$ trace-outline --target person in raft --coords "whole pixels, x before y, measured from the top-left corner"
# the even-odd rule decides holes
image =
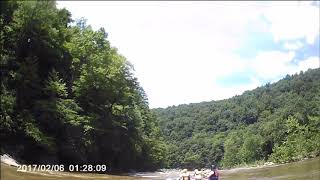
[[[189,172],[188,173],[187,169],[183,169],[181,174],[179,180],[191,180],[191,178]]]
[[[208,180],[219,180],[219,173],[217,169],[217,166],[216,165],[212,165],[211,168],[211,172],[209,176]]]
[[[202,176],[200,171],[197,169],[195,169],[194,178],[194,180],[202,180]]]

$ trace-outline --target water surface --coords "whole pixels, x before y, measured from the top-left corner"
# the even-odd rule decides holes
[[[302,161],[286,164],[266,167],[252,168],[242,168],[227,170],[220,170],[221,178],[219,179],[228,180],[289,180],[300,179],[307,180],[320,180],[320,157],[316,158],[310,159]],[[131,176],[117,176],[102,174],[92,174],[60,172],[17,172],[17,168],[9,166],[5,164],[1,163],[1,180],[70,180],[87,179],[102,180],[106,179],[113,180],[123,180],[127,179],[129,180],[158,179],[176,179],[180,173],[176,171],[170,171],[166,173],[162,172],[151,172],[137,173]]]

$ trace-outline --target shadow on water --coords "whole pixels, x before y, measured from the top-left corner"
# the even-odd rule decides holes
[[[223,180],[278,180],[282,179],[291,180],[297,179],[310,180],[320,180],[320,157],[297,162],[274,166],[255,168],[248,168],[225,170],[220,170],[221,178]],[[138,173],[133,176],[120,176],[100,174],[92,174],[60,172],[17,172],[17,168],[9,166],[5,164],[1,163],[1,180],[68,180],[88,179],[101,180],[105,179],[116,180],[122,180],[127,179],[131,180],[146,179],[160,179],[175,178],[178,176],[178,172],[162,173],[164,172],[156,172]]]

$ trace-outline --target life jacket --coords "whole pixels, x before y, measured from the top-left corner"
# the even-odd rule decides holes
[[[194,179],[197,180],[201,180],[202,178],[203,177],[199,174],[198,174],[194,176]]]
[[[213,171],[211,175],[209,176],[209,180],[218,180],[219,176],[217,171]]]
[[[181,180],[191,180],[190,174],[188,172],[186,173],[182,173],[180,177]]]
[[[190,180],[190,178],[191,180],[190,175],[186,176],[182,176],[182,180]]]

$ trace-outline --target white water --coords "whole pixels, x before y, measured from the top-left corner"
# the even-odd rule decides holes
[[[6,154],[2,155],[1,156],[1,162],[7,164],[11,166],[14,166],[16,167],[20,164],[15,160],[10,156],[11,155]]]

